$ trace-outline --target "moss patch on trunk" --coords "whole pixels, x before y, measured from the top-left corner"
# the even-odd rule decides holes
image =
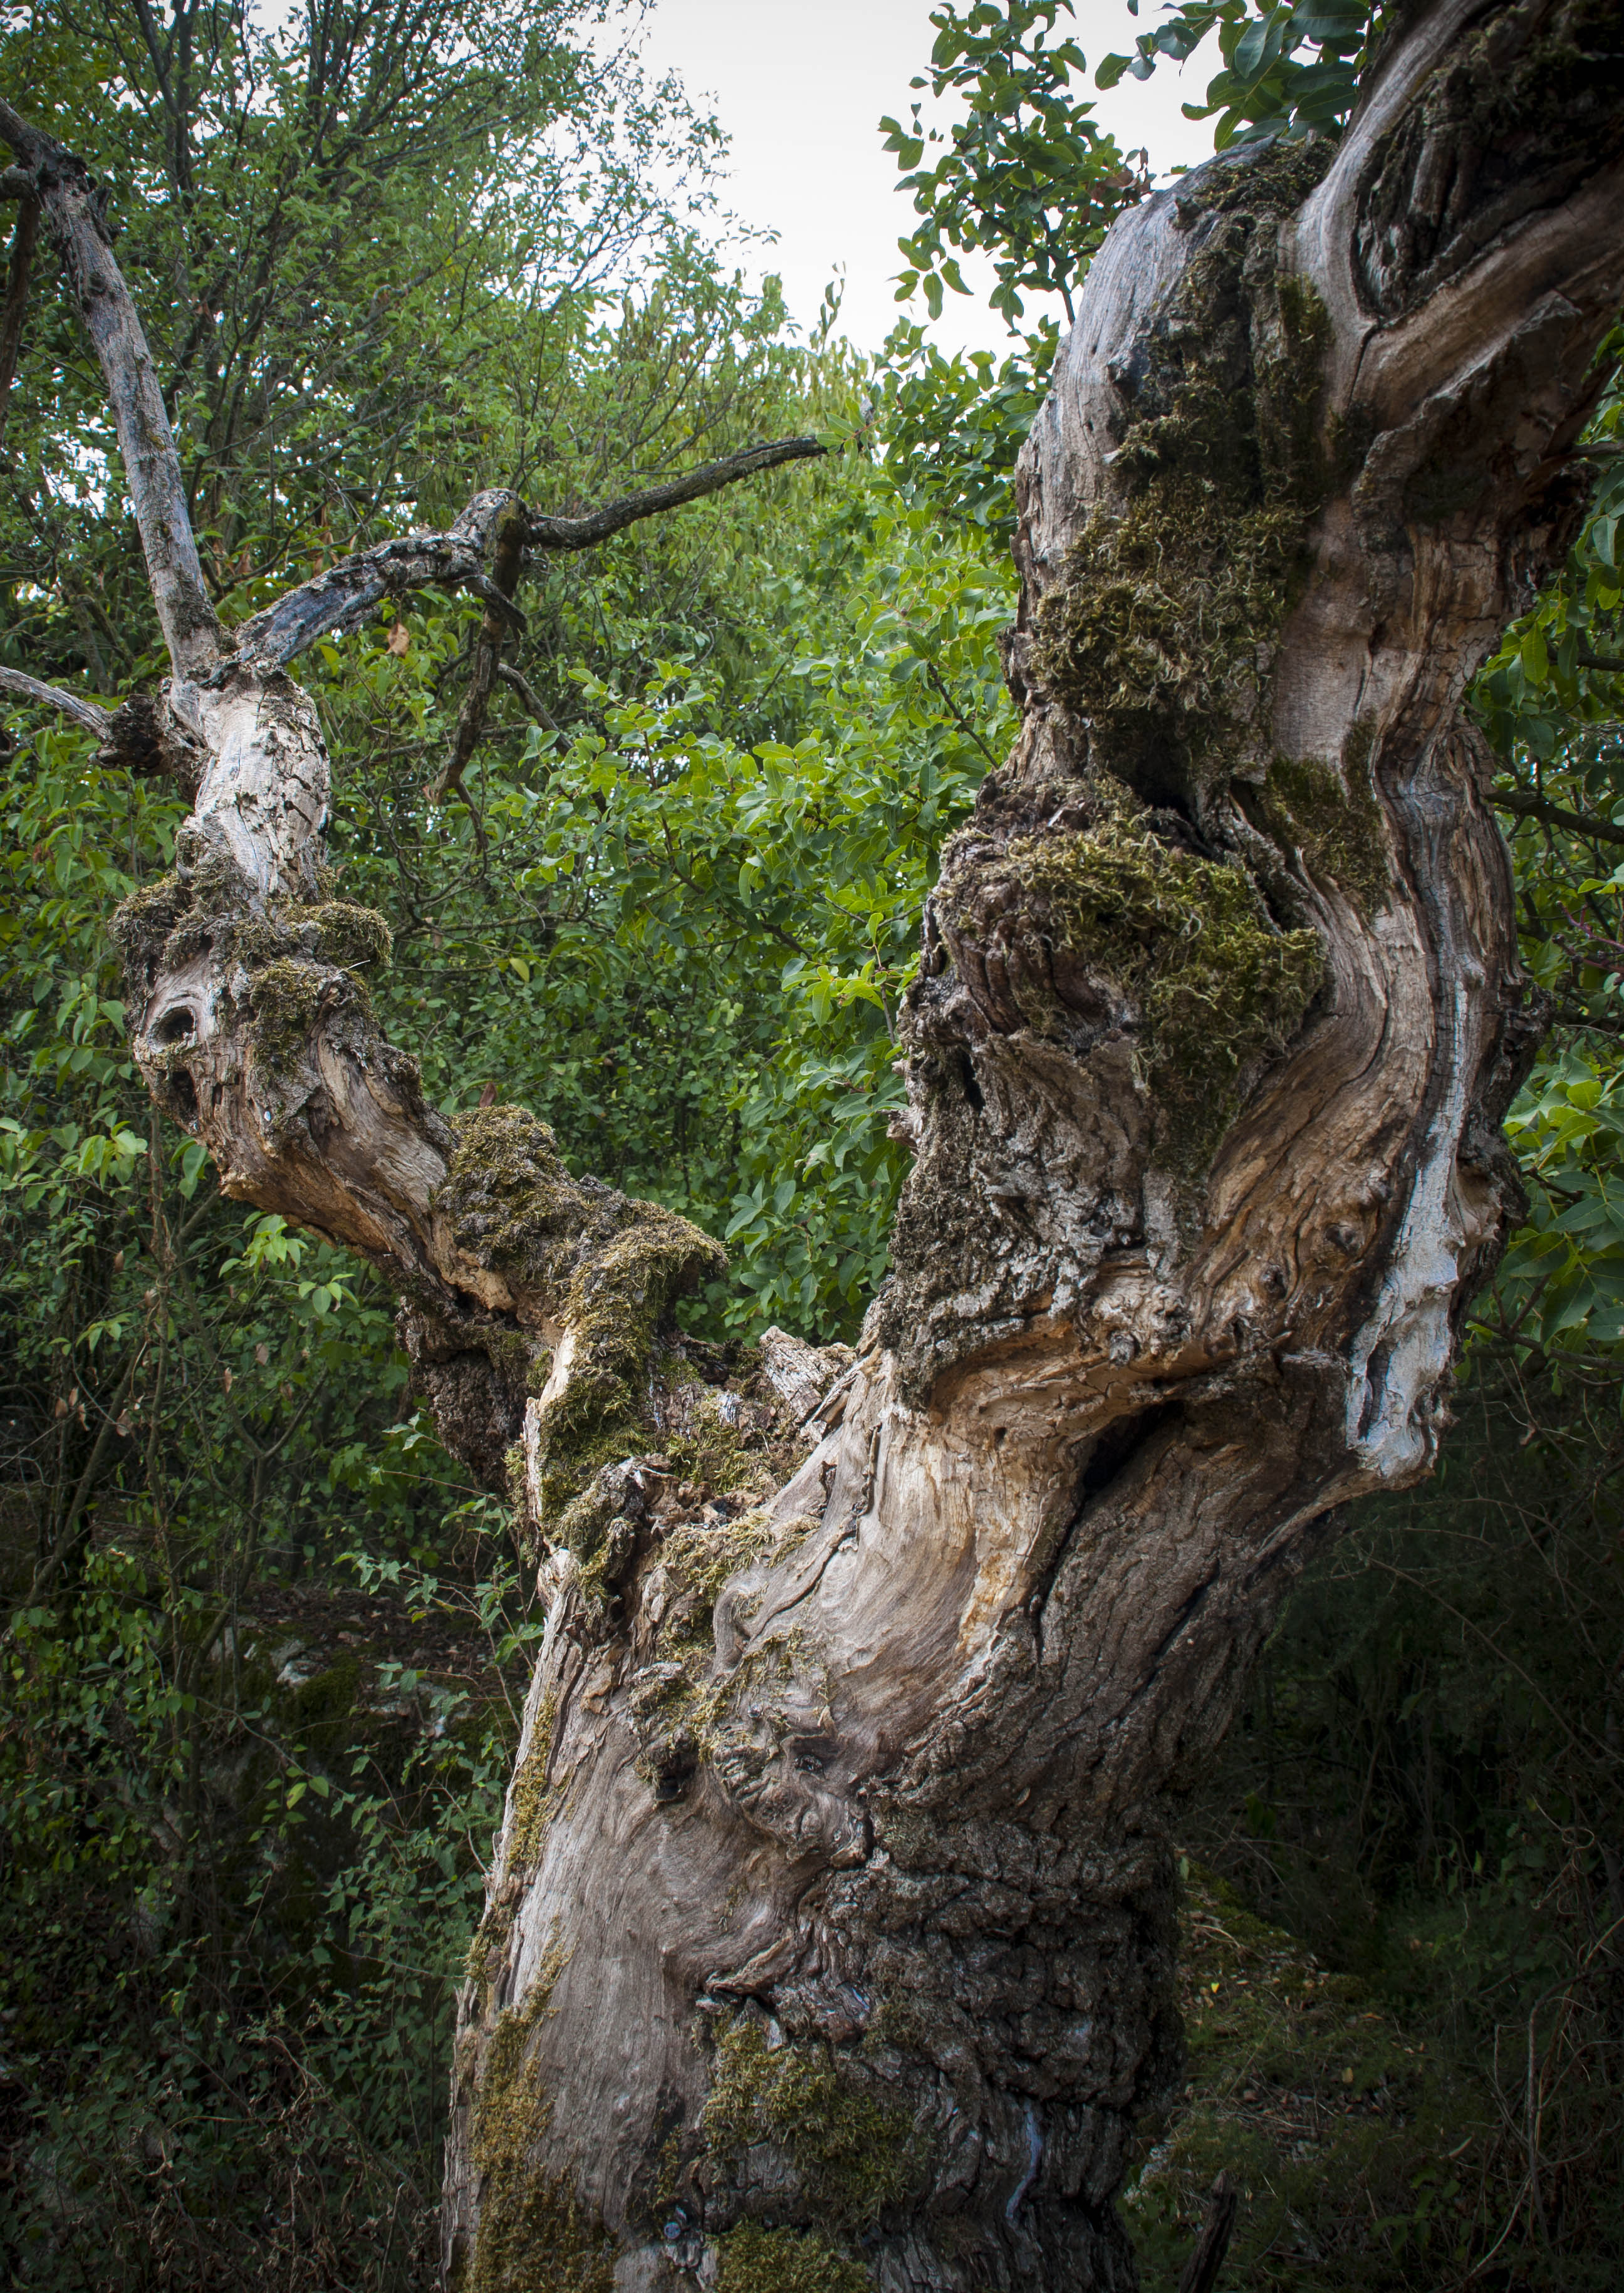
[[[1111,468],[1122,491],[1091,518],[1040,608],[1032,665],[1042,682],[1088,724],[1090,760],[1122,778],[1149,804],[1172,804],[1205,825],[1214,793],[1243,758],[1262,758],[1273,642],[1301,581],[1309,526],[1334,476],[1315,419],[1328,319],[1311,288],[1279,268],[1279,215],[1297,205],[1329,161],[1328,147],[1314,145],[1230,163],[1179,205],[1180,222],[1203,239],[1165,317],[1118,380],[1129,410]]]
[[[1287,1043],[1323,976],[1321,944],[1313,930],[1280,931],[1246,873],[1165,844],[1126,802],[1094,826],[1076,833],[1016,839],[997,859],[976,866],[961,891],[949,878],[938,894],[944,919],[962,943],[977,942],[987,917],[1018,917],[1022,934],[1063,950],[1125,994],[1139,1013],[1138,1056],[1157,1107],[1161,1159],[1187,1177],[1204,1170],[1238,1106],[1248,1065]],[[1035,1033],[1065,1037],[1067,1015],[1057,995],[1035,985],[1053,966],[1031,963],[1008,969],[1021,1016]]]
[[[874,2282],[869,2271],[840,2255],[814,2233],[788,2229],[769,2230],[746,2221],[717,2240],[717,2293],[869,2293]]]
[[[479,2179],[479,2215],[472,2254],[457,2279],[457,2293],[613,2293],[614,2247],[604,2227],[582,2205],[568,2176],[540,2168],[534,2152],[551,2126],[552,2106],[535,2073],[533,2041],[546,2016],[564,1958],[555,1949],[538,1971],[525,2005],[501,2014],[489,2041],[474,2108],[469,2149]]]
[[[734,2164],[757,2145],[768,2144],[789,2159],[800,2186],[803,2202],[819,2223],[855,2234],[873,2224],[885,2207],[903,2200],[914,2178],[913,2121],[908,2112],[865,2090],[857,2067],[827,2047],[787,2042],[771,2047],[759,2019],[741,2013],[726,2022],[717,2032],[711,2085],[702,2123],[706,2147],[719,2162]]]

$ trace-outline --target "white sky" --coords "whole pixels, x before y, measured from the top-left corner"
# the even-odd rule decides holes
[[[743,223],[777,231],[779,244],[746,269],[780,271],[791,312],[807,330],[816,320],[824,285],[841,264],[847,279],[840,325],[857,347],[876,351],[898,314],[893,281],[903,263],[895,243],[917,220],[876,124],[883,114],[908,124],[912,78],[926,71],[932,41],[929,0],[654,0],[645,53],[650,67],[678,69],[694,99],[709,98],[733,146],[727,202]],[[1095,116],[1125,150],[1145,145],[1157,175],[1211,156],[1213,123],[1185,120],[1180,104],[1200,98],[1218,61],[1199,51],[1182,75],[1164,59],[1149,82],[1126,78],[1106,94],[1092,90],[1092,71],[1107,53],[1129,53],[1133,35],[1155,21],[1157,0],[1144,0],[1137,22],[1121,0],[1075,0],[1075,26],[1060,15],[1056,33],[1072,32],[1087,58]],[[948,296],[941,320],[930,332],[943,350],[1005,346],[1004,323],[981,300]],[[922,300],[908,314],[925,320]]]

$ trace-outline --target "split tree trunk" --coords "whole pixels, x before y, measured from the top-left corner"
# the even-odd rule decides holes
[[[515,1108],[443,1123],[375,1025],[361,974],[386,948],[381,922],[331,896],[320,865],[328,767],[313,709],[282,668],[304,632],[409,579],[472,580],[506,498],[299,592],[223,650],[166,556],[153,570],[178,675],[121,733],[200,781],[176,876],[124,911],[142,1064],[158,1099],[214,1152],[226,1190],[349,1242],[398,1284],[406,1340],[449,1442],[515,1494],[549,1592],[549,1623],[459,2021],[444,2215],[449,2278],[467,2293],[574,2287],[1130,2288],[1134,2270],[1113,2205],[1135,2120],[1168,2101],[1180,2067],[1166,1802],[1221,1734],[1283,1591],[1328,1506],[1426,1471],[1445,1416],[1455,1332],[1518,1203],[1499,1123],[1540,1025],[1517,965],[1509,872],[1461,695],[1477,660],[1569,544],[1586,491],[1571,448],[1601,385],[1591,361],[1624,296],[1624,81],[1613,0],[1446,1],[1397,35],[1339,149],[1300,144],[1217,160],[1125,217],[1106,243],[1020,470],[1022,608],[1008,658],[1024,729],[945,857],[905,1024],[914,1160],[886,1284],[792,1478],[742,1519],[675,1516],[651,1454],[693,1394],[668,1308],[715,1249],[684,1222],[564,1174],[544,1128]],[[71,246],[73,189],[45,185],[46,224]],[[142,539],[163,553],[163,490]]]

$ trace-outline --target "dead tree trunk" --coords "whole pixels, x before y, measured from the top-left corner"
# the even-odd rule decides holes
[[[1180,2063],[1165,1802],[1217,1738],[1315,1522],[1341,1500],[1425,1472],[1444,1418],[1455,1332],[1518,1200],[1498,1123],[1539,1027],[1516,960],[1509,872],[1461,695],[1476,661],[1569,543],[1586,493],[1572,447],[1601,384],[1592,361],[1624,295],[1624,72],[1615,0],[1444,0],[1396,35],[1345,137],[1230,155],[1125,216],[1106,244],[1020,471],[1022,607],[1008,654],[1024,730],[946,856],[905,1021],[914,1167],[861,1349],[813,1421],[811,1453],[770,1501],[735,1519],[676,1515],[651,1457],[691,1375],[666,1312],[715,1247],[684,1222],[564,1175],[543,1126],[515,1108],[443,1123],[373,1020],[362,976],[387,933],[323,880],[327,758],[287,659],[400,585],[460,579],[514,612],[481,568],[507,498],[326,575],[223,644],[188,583],[147,425],[130,474],[177,674],[117,735],[199,781],[175,876],[123,911],[142,1066],[160,1103],[212,1148],[226,1190],[348,1242],[398,1284],[406,1337],[447,1439],[496,1481],[508,1467],[551,1603],[485,1912],[461,2001],[444,2213],[449,2278],[469,2293],[565,2288],[1129,2288],[1134,2270],[1112,2206],[1134,2121],[1170,2095]],[[9,114],[0,120],[90,305],[111,267],[72,170]]]

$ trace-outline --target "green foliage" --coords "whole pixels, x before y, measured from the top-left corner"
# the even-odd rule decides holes
[[[940,317],[946,288],[967,295],[954,252],[986,251],[998,280],[989,302],[1014,328],[1024,312],[1023,293],[1057,295],[1071,320],[1074,290],[1112,220],[1144,190],[1111,137],[1095,126],[1092,104],[1076,101],[1069,89],[1087,67],[1075,39],[1053,36],[1059,13],[1074,14],[1068,0],[974,0],[965,11],[949,4],[930,12],[937,34],[929,72],[911,85],[963,104],[965,116],[944,131],[922,126],[917,101],[907,129],[888,117],[881,125],[922,223],[898,245],[909,267],[898,278],[897,301],[906,300],[922,284],[931,318]],[[947,146],[930,167],[920,164],[928,148]]]
[[[1624,1336],[1624,1164],[1620,1160],[1620,1036],[1624,1028],[1624,751],[1619,712],[1624,685],[1623,576],[1617,566],[1617,528],[1624,509],[1624,393],[1612,379],[1587,436],[1587,467],[1596,473],[1589,508],[1564,565],[1530,613],[1511,629],[1476,681],[1473,701],[1500,767],[1493,787],[1514,842],[1524,966],[1548,1000],[1556,1025],[1506,1123],[1530,1194],[1530,1211],[1477,1314],[1482,1328],[1542,1350],[1560,1379],[1563,1362],[1616,1362]],[[1616,367],[1624,335],[1606,344],[1602,357]]]
[[[939,518],[969,520],[985,534],[988,552],[1008,542],[1016,521],[1012,482],[1016,459],[1043,397],[1053,345],[1048,335],[1032,337],[1039,355],[1033,361],[1017,352],[997,363],[988,352],[944,357],[919,327],[902,320],[887,342],[887,367],[879,378],[885,393],[884,466],[899,490],[922,498]]]
[[[451,1983],[480,1892],[479,1856],[496,1821],[506,1756],[506,1710],[409,1660],[424,1629],[400,1601],[382,1612],[353,1589],[366,1556],[465,1547],[446,1598],[465,1597],[501,1640],[512,1592],[467,1544],[453,1469],[400,1413],[402,1379],[386,1300],[346,1256],[219,1199],[200,1148],[158,1130],[128,1061],[106,916],[139,871],[166,867],[180,806],[96,767],[82,738],[45,726],[0,765],[4,865],[0,1292],[7,1341],[1,1410],[0,1578],[8,1619],[0,1644],[0,2087],[11,2164],[0,2205],[0,2251],[28,2282],[51,2287],[282,2282],[304,2252],[353,2245],[368,2254],[368,2287],[424,2281]],[[430,1587],[426,1629],[447,1611]]]
[[[1016,456],[1043,399],[1060,336],[1054,317],[1043,312],[1023,331],[1027,296],[1056,296],[1070,322],[1076,291],[1111,221],[1141,196],[1147,184],[1071,91],[1086,61],[1072,37],[1053,37],[1060,13],[1073,14],[1069,0],[975,0],[967,10],[947,4],[930,13],[936,35],[929,72],[911,85],[964,109],[946,130],[923,125],[917,101],[908,127],[888,117],[880,123],[922,223],[897,244],[907,265],[897,279],[898,303],[922,290],[931,319],[941,316],[946,290],[968,295],[957,257],[972,250],[988,256],[996,277],[990,304],[1004,317],[1016,346],[1001,364],[986,352],[945,359],[915,324],[901,320],[886,346],[884,369],[886,466],[899,485],[922,493],[938,515],[966,518],[1002,542],[1014,523],[1011,482]],[[937,146],[945,146],[929,166],[920,163]]]
[[[1185,116],[1195,120],[1216,116],[1215,149],[1279,134],[1336,134],[1357,101],[1363,76],[1400,12],[1393,5],[1368,7],[1362,0],[1296,0],[1296,4],[1256,5],[1255,0],[1165,0],[1162,23],[1136,37],[1133,56],[1108,55],[1096,73],[1096,86],[1108,91],[1125,75],[1147,79],[1163,57],[1181,65],[1215,32],[1222,67],[1209,83],[1205,104],[1184,104]],[[1139,0],[1129,0],[1130,12],[1139,14]]]
[[[1258,2293],[1309,2293],[1309,2288],[1435,2289],[1455,2279],[1460,2148],[1490,2132],[1489,2092],[1405,2027],[1379,1990],[1360,1975],[1329,1971],[1295,1936],[1251,1914],[1234,1888],[1185,1857],[1181,1859],[1181,1998],[1188,2043],[1188,2082],[1181,2104],[1130,2176],[1125,2205],[1147,2293],[1173,2293],[1216,2173],[1228,2170],[1242,2200],[1224,2279]]]
[[[776,1318],[822,1337],[849,1334],[880,1270],[902,1159],[884,1130],[900,1098],[889,1029],[916,958],[917,918],[940,845],[1007,736],[994,636],[1010,612],[1011,580],[894,494],[882,474],[848,463],[799,498],[781,483],[770,548],[759,501],[711,511],[710,523],[641,546],[642,595],[612,565],[588,600],[633,657],[597,669],[603,641],[569,599],[532,608],[534,652],[523,668],[565,730],[501,717],[469,788],[478,818],[449,805],[424,837],[413,783],[440,754],[460,697],[449,677],[462,620],[414,612],[405,653],[390,652],[384,623],[332,653],[318,687],[336,752],[345,759],[335,841],[347,893],[389,915],[395,960],[374,987],[381,1023],[421,1059],[429,1094],[453,1107],[491,1079],[550,1123],[566,1163],[675,1210],[727,1241],[735,1279],[710,1284],[699,1310],[730,1329]],[[683,587],[687,624],[650,634],[670,648],[643,667],[635,650],[662,576]],[[730,595],[700,600],[726,564]]]

